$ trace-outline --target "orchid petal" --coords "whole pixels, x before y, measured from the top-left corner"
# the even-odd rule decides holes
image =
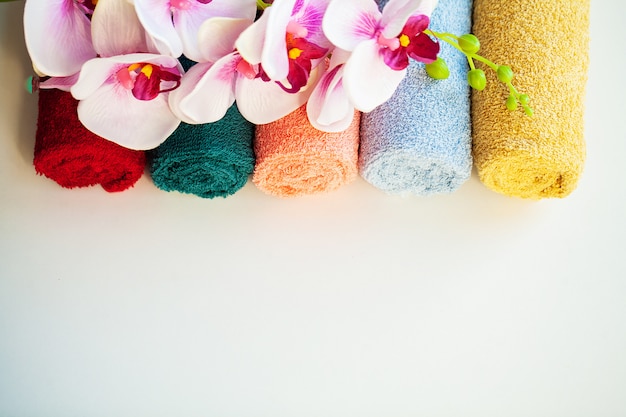
[[[128,148],[138,150],[148,150],[156,147],[166,140],[180,124],[180,120],[170,111],[166,94],[162,94],[150,101],[136,100],[130,91],[117,84],[110,83],[104,85],[87,98],[79,102],[77,111],[79,119],[87,129],[104,138]]]
[[[307,103],[307,112],[308,118],[312,126],[319,130],[329,132],[339,132],[348,128],[352,121],[354,116],[354,108],[350,102],[342,84],[343,69],[343,65],[339,65],[324,74],[315,88]]]
[[[139,20],[135,11],[135,7],[126,0],[99,0],[92,16],[92,35],[94,48],[100,56],[105,57],[148,51],[145,32]]]
[[[179,57],[183,52],[183,45],[181,40],[172,23],[172,17],[169,0],[134,0],[136,12],[139,19],[145,29],[149,34],[154,44],[160,53],[166,55],[170,55],[174,57]]]
[[[270,7],[263,13],[259,19],[242,32],[236,41],[235,47],[244,60],[253,65],[260,64],[262,59],[262,52],[266,34],[268,29],[269,13]]]
[[[186,57],[195,61],[201,61],[202,55],[198,46],[198,32],[201,26],[206,20],[214,17],[235,18],[242,18],[254,20],[256,8],[256,1],[248,0],[241,0],[237,1],[229,0],[213,0],[208,3],[204,4],[197,1],[190,1],[187,9],[173,9],[173,24],[177,33],[183,44],[183,52]]]
[[[242,59],[237,53],[232,53],[219,60],[214,64],[197,64],[188,71],[181,81],[181,86],[170,93],[169,102],[175,114],[184,116],[183,120],[189,123],[197,124],[202,123],[210,123],[220,120],[235,101],[235,95],[233,90],[236,65]]]
[[[380,54],[380,46],[374,40],[364,42],[355,49],[345,65],[343,81],[343,85],[351,101],[357,109],[363,112],[369,112],[386,101],[391,97],[406,74],[406,69],[398,71],[390,68],[385,64]]]
[[[307,86],[297,93],[286,93],[279,85],[274,82],[266,82],[259,78],[250,79],[240,76],[238,78],[235,87],[235,93],[237,106],[241,114],[249,121],[255,124],[264,124],[272,122],[281,118],[292,112],[306,103],[321,75],[320,69],[314,69],[311,73]]]
[[[296,0],[286,0],[274,3],[271,7],[265,10],[264,14],[268,12],[268,30],[265,36],[262,53],[262,58],[261,63],[265,72],[270,79],[275,80],[282,80],[286,78],[289,72],[289,58],[287,54],[286,37],[287,29]]]
[[[28,0],[24,7],[24,30],[26,45],[34,67],[43,74],[51,76],[69,76],[79,71],[83,63],[97,55],[92,45],[90,28],[91,24],[84,12],[75,6],[72,0]]]
[[[254,22],[248,19],[234,18],[225,18],[217,17],[206,20],[201,26],[198,33],[198,43],[202,56],[199,61],[204,62],[214,62],[229,54],[234,50],[236,41],[240,34],[249,26]]]
[[[332,0],[328,6],[322,25],[324,33],[331,43],[337,47],[345,50],[352,51],[362,42],[374,38],[379,25],[381,15],[375,2],[371,0],[356,0],[352,1],[340,0]]]
[[[323,18],[326,12],[330,0],[317,0],[313,1],[309,1],[301,7],[301,9],[294,12],[292,19],[307,30],[307,35],[306,37],[308,41],[324,48],[330,48],[331,44],[324,34],[322,27]]]
[[[409,18],[413,15],[423,15],[430,16],[437,4],[437,0],[390,0],[383,9],[382,14],[381,25],[383,28],[382,35],[387,38],[392,38],[399,35]]]

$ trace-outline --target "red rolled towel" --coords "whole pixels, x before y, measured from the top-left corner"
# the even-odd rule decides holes
[[[107,192],[118,192],[132,187],[143,174],[146,163],[145,152],[128,149],[107,140],[87,130],[77,118],[77,102],[69,92],[53,89],[39,90],[39,108],[34,155],[34,165],[37,173],[46,176],[66,188],[84,187],[100,184]]]

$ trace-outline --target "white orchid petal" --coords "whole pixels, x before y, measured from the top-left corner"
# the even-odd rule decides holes
[[[91,39],[91,24],[84,12],[74,5],[73,0],[28,0],[24,7],[24,30],[26,45],[34,67],[45,75],[62,77],[72,75],[79,71],[83,63],[96,56]]]
[[[174,27],[183,45],[183,52],[185,56],[194,61],[199,61],[203,58],[198,45],[198,33],[200,28],[205,21],[214,17],[235,18],[245,18],[253,21],[256,2],[253,3],[249,0],[242,1],[226,0],[214,0],[205,4],[196,1],[189,2],[189,7],[184,10],[174,9],[173,14],[173,21]]]
[[[242,76],[238,77],[235,87],[235,93],[237,106],[241,114],[249,121],[255,124],[264,124],[272,122],[285,116],[303,105],[309,98],[321,75],[320,69],[314,69],[311,74],[308,84],[299,92],[295,94],[286,93],[279,85],[274,82],[265,82],[259,78],[249,79]]]
[[[167,100],[167,94],[161,94],[152,100],[144,101],[135,99],[131,91],[113,83],[109,83],[102,86],[86,99],[80,101],[78,107],[78,117],[85,127],[100,136],[127,148],[138,150],[147,150],[157,147],[171,135],[181,122],[170,110]]]
[[[237,50],[246,61],[253,65],[260,64],[262,59],[262,54],[265,37],[268,27],[269,13],[264,12],[261,17],[240,34],[235,44]]]
[[[156,46],[161,54],[179,57],[183,52],[183,45],[176,31],[172,22],[172,16],[170,2],[169,0],[134,0],[136,12],[141,23],[152,39],[152,43]]]
[[[324,33],[331,43],[339,48],[350,51],[354,50],[359,43],[374,38],[381,16],[381,14],[375,2],[368,0],[355,0],[351,1],[341,0],[332,0],[328,6],[322,24]]]
[[[170,106],[170,108],[175,115],[184,122],[190,124],[196,124],[200,123],[183,113],[180,107],[180,102],[195,89],[199,81],[206,72],[213,65],[213,63],[197,63],[188,70],[181,79],[181,83],[179,87],[169,93],[168,101]]]
[[[355,108],[363,112],[369,112],[386,101],[391,97],[406,74],[406,69],[399,71],[393,70],[385,64],[379,53],[380,46],[374,40],[364,42],[355,49],[345,65],[343,80],[343,85],[349,97]]]
[[[126,0],[99,0],[92,16],[92,36],[95,50],[101,57],[106,57],[139,52],[147,52],[148,50],[145,31],[136,14],[135,7]]]
[[[202,55],[200,62],[214,62],[234,51],[236,41],[240,34],[249,26],[254,22],[252,20],[239,18],[227,18],[217,17],[206,20],[201,26],[198,33],[198,42],[200,51]]]
[[[324,74],[314,90],[307,103],[307,112],[308,118],[312,126],[319,130],[329,132],[340,132],[348,128],[352,121],[354,116],[354,108],[350,102],[342,84],[343,66],[339,66]]]
[[[381,24],[383,28],[382,35],[388,38],[392,38],[399,35],[409,18],[413,15],[425,15],[430,16],[437,4],[437,0],[389,0],[383,10]]]
[[[197,64],[188,71],[183,78],[180,88],[170,93],[170,106],[174,109],[174,113],[185,116],[185,120],[189,120],[196,124],[201,123],[211,123],[220,120],[235,101],[235,97],[233,89],[236,65],[241,59],[238,54],[232,53],[219,60],[214,64]]]
[[[287,76],[289,72],[289,59],[287,54],[286,35],[287,27],[291,19],[292,13],[296,0],[284,0],[275,3],[263,13],[268,13],[268,30],[265,36],[262,53],[262,58],[261,63],[265,72],[270,79],[275,80],[284,80]]]

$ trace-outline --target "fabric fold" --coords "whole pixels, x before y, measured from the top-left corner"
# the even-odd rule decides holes
[[[423,64],[411,60],[406,76],[390,100],[370,112],[362,115],[361,134],[361,145],[359,157],[359,172],[364,179],[375,187],[390,194],[425,196],[452,193],[470,178],[472,166],[471,149],[470,94],[466,76],[468,67],[465,56],[444,42],[440,42],[441,48],[440,57],[446,60],[450,73],[449,79],[435,80],[428,76]],[[430,27],[435,31],[450,32],[458,35],[471,31],[472,0],[440,0],[431,17]],[[387,2],[379,1],[381,5]]]
[[[479,178],[488,188],[505,195],[533,199],[565,197],[575,189],[583,169],[585,157],[584,126],[584,99],[588,69],[589,19],[590,0],[475,0],[473,32],[481,39],[481,53],[496,63],[509,65],[515,73],[513,84],[519,91],[529,95],[534,117],[528,117],[520,110],[509,112],[503,104],[509,92],[497,79],[493,71],[487,70],[487,88],[472,95],[473,152]]]
[[[332,133],[320,131],[311,126],[308,120],[305,105],[290,114],[272,123],[257,126],[254,145],[257,161],[252,180],[258,188],[268,194],[280,197],[292,197],[333,191],[355,179],[358,173],[357,166],[359,139],[360,112],[355,112],[355,116],[350,126],[342,132]]]
[[[235,193],[245,185],[253,171],[255,160],[253,149],[254,125],[244,119],[234,104],[222,119],[214,123],[194,125],[184,123],[160,146],[149,152],[149,165],[151,177],[156,186],[163,190],[192,194],[204,198],[226,197]]]
[[[132,187],[144,173],[146,162],[145,152],[128,149],[107,140],[87,130],[78,119],[77,112],[78,101],[74,99],[70,93],[54,89],[38,91],[38,116],[33,164],[37,173],[46,176],[66,188],[86,187],[100,184],[107,192],[119,192]]]

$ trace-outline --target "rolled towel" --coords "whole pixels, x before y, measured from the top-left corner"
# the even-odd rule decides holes
[[[149,152],[149,163],[151,176],[156,186],[162,190],[193,194],[203,198],[226,197],[235,193],[245,185],[254,168],[255,159],[252,146],[255,126],[243,118],[234,104],[222,119],[214,123],[194,125],[184,123],[160,146]]]
[[[258,188],[268,194],[281,197],[291,197],[332,191],[357,178],[357,161],[358,157],[360,112],[356,112],[352,123],[346,130],[336,133],[321,132],[312,127],[308,121],[305,105],[290,114],[272,123],[257,126],[254,145],[257,161],[252,180]]]
[[[471,145],[470,94],[466,76],[468,68],[465,56],[446,43],[440,41],[441,49],[440,55],[448,65],[451,74],[447,80],[434,80],[427,75],[423,64],[411,60],[406,77],[399,86],[392,98],[371,112],[362,116],[359,170],[362,177],[373,186],[391,194],[404,194],[426,195],[450,193],[456,190],[471,176]],[[431,17],[430,26],[433,30],[461,34],[469,32],[471,28],[471,0],[440,0]]]
[[[128,149],[102,138],[86,129],[77,117],[77,102],[69,92],[54,89],[38,91],[38,116],[33,163],[38,174],[46,176],[66,188],[84,187],[100,184],[107,192],[118,192],[132,187],[143,174],[146,162],[145,152]]]
[[[515,74],[513,83],[519,91],[529,94],[534,115],[531,119],[520,111],[509,112],[503,104],[509,92],[496,78],[492,70],[487,71],[487,88],[472,95],[473,152],[479,178],[488,187],[504,195],[535,199],[566,196],[574,190],[582,172],[585,158],[584,125],[584,98],[588,64],[589,20],[590,0],[475,0],[473,32],[481,39],[481,53],[494,62],[511,66]]]

